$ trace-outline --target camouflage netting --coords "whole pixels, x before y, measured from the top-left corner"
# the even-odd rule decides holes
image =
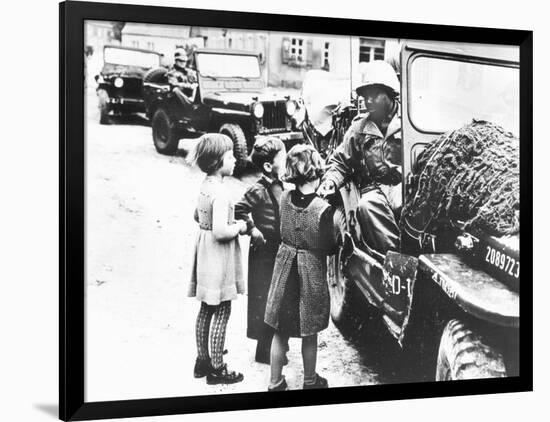
[[[519,232],[519,140],[501,127],[485,121],[474,121],[470,124],[443,135],[428,146],[419,158],[414,173],[418,176],[414,193],[404,207],[401,221],[429,221],[432,227],[414,227],[418,230],[429,230],[442,221],[448,220],[465,222],[466,229],[477,229],[494,236],[512,235]],[[432,213],[429,217],[417,215],[425,212]]]

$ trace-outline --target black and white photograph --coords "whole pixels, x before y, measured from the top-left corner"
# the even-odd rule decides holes
[[[543,2],[394,0],[390,2],[207,0],[34,0],[12,3],[2,28],[3,58],[2,245],[2,338],[3,420],[32,422],[97,420],[149,422],[280,422],[284,421],[513,422],[544,419],[550,388],[547,269],[549,226],[547,113],[550,28]]]
[[[377,37],[367,32],[360,36],[114,21],[84,21],[85,225],[85,402],[299,390],[512,377],[519,377],[520,183],[520,55],[518,46]]]

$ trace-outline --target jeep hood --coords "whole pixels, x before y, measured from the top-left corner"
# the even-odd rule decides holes
[[[218,91],[213,92],[208,92],[203,98],[204,103],[210,105],[223,105],[228,106],[232,104],[234,105],[247,106],[257,101],[263,102],[284,101],[286,97],[280,93],[274,92],[265,92],[261,91],[253,92],[240,92]]]
[[[149,68],[138,67],[140,66],[127,65],[113,64],[105,63],[101,71],[102,76],[113,76],[128,77],[143,78],[143,76],[148,69]]]

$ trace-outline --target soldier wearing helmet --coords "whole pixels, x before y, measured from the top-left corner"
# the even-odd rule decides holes
[[[328,169],[319,188],[319,195],[325,196],[333,193],[348,180],[353,180],[361,192],[358,209],[358,217],[362,232],[363,239],[368,246],[383,254],[390,250],[397,250],[399,246],[399,231],[394,212],[384,189],[401,183],[401,128],[398,103],[399,85],[396,73],[389,63],[379,60],[364,64],[361,80],[355,91],[364,99],[367,113],[357,117],[346,133],[342,142],[329,160]]]
[[[168,82],[173,88],[174,93],[186,103],[190,103],[194,100],[194,95],[197,84],[197,79],[195,71],[189,67],[189,61],[187,53],[184,48],[177,48],[174,54],[174,64],[167,74]]]

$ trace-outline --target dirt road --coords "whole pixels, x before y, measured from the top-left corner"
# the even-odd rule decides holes
[[[180,143],[181,153],[172,157],[158,155],[153,146],[150,128],[142,118],[118,119],[111,125],[98,125],[95,91],[88,93],[86,151],[87,161],[86,178],[86,401],[94,401],[183,396],[224,393],[265,391],[270,367],[253,362],[255,342],[246,337],[246,295],[234,301],[225,345],[229,352],[225,359],[230,366],[244,373],[244,382],[228,386],[208,386],[203,379],[193,379],[192,371],[196,354],[194,328],[199,302],[185,296],[193,244],[197,229],[192,217],[203,174],[186,163],[184,155],[193,142],[184,140]],[[348,342],[333,325],[319,335],[318,371],[328,378],[331,387],[374,384],[386,381],[367,363],[358,345]],[[289,364],[284,371],[291,389],[301,388],[303,379],[299,340],[290,340]],[[241,179],[229,178],[226,183],[237,200],[254,177]],[[243,236],[241,240],[245,257],[249,240]]]

